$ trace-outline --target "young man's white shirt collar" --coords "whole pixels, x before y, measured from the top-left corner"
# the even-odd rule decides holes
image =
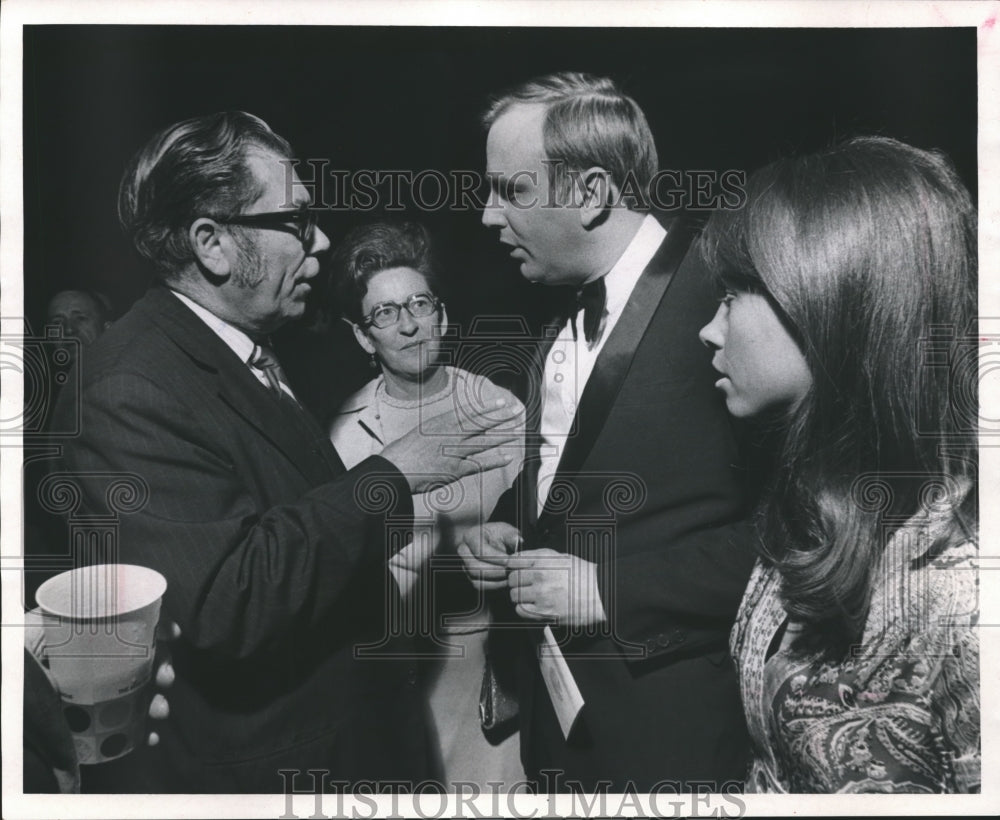
[[[544,368],[541,427],[542,445],[537,494],[539,513],[544,506],[581,398],[600,352],[621,316],[625,306],[641,275],[656,253],[667,233],[653,216],[647,215],[621,257],[604,277],[606,290],[604,331],[595,345],[589,349],[581,331],[573,338],[573,316],[565,324],[556,338],[547,356]],[[582,317],[575,317],[578,325],[582,323]]]

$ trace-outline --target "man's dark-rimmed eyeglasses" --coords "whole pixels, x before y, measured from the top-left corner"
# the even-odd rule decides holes
[[[317,224],[317,215],[315,211],[303,208],[250,214],[240,214],[229,217],[212,215],[208,217],[220,223],[282,230],[296,235],[307,250],[312,245]]]

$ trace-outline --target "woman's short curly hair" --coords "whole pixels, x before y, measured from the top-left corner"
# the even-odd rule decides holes
[[[361,305],[368,288],[368,283],[375,274],[388,269],[406,267],[421,273],[427,281],[433,293],[437,296],[439,291],[429,233],[419,222],[377,222],[356,227],[349,231],[334,251],[332,259],[332,275],[341,310],[346,318],[355,323],[362,321]]]

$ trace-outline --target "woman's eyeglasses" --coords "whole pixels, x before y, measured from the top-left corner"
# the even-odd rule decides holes
[[[437,298],[430,294],[421,292],[412,295],[402,304],[389,301],[375,305],[361,323],[362,327],[366,328],[372,326],[383,330],[395,324],[399,321],[401,310],[405,308],[413,318],[421,318],[429,316],[436,312],[442,304]]]

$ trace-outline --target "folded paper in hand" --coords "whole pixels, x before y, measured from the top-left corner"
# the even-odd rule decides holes
[[[564,737],[568,739],[571,730],[584,704],[584,700],[549,626],[543,629],[543,639],[538,648],[540,669]]]

